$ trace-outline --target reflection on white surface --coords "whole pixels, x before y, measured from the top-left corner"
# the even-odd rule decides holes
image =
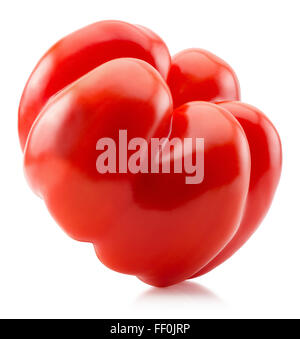
[[[192,298],[193,300],[197,299],[198,300],[204,300],[218,302],[222,302],[220,298],[213,292],[207,288],[195,282],[185,281],[179,284],[164,288],[151,287],[140,295],[137,300],[138,302],[151,301],[157,298],[160,300],[164,299],[166,300],[183,299],[181,300]]]
[[[189,317],[195,314],[204,315],[207,310],[211,309],[212,306],[217,306],[221,308],[224,306],[222,299],[209,289],[195,282],[185,281],[179,284],[165,288],[161,288],[151,287],[139,295],[132,306],[133,306],[133,311],[142,311],[144,314],[149,312],[153,317],[153,312],[158,318],[160,315],[164,316],[166,311],[168,315],[175,316],[179,313],[183,316]]]

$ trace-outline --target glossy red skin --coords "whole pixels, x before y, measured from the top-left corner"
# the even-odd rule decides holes
[[[251,156],[251,172],[249,190],[246,205],[240,225],[236,233],[233,238],[221,252],[210,262],[196,274],[193,277],[205,274],[219,265],[229,258],[248,240],[258,227],[266,214],[270,206],[280,178],[282,163],[282,154],[280,137],[274,126],[266,116],[261,111],[254,107],[241,102],[225,102],[217,104],[229,111],[238,120],[245,132],[249,144]]]
[[[247,140],[241,127],[233,116],[221,107],[210,103],[200,102],[186,104],[173,112],[172,99],[167,85],[155,69],[143,61],[123,58],[111,61],[95,69],[56,95],[41,113],[31,129],[24,154],[25,172],[32,189],[43,198],[53,217],[69,235],[78,240],[92,242],[99,258],[105,265],[119,272],[135,275],[145,282],[155,286],[166,286],[177,283],[192,276],[211,260],[230,240],[238,227],[247,196],[250,173],[250,155]],[[170,137],[205,137],[205,180],[199,185],[185,185],[185,174],[110,174],[100,175],[96,170],[96,159],[100,152],[95,149],[96,141],[102,137],[113,137],[116,141],[119,129],[128,129],[128,139],[139,136],[148,139],[153,136],[166,137],[172,127]]]
[[[226,100],[240,100],[240,89],[238,80],[232,68],[224,61],[215,55],[203,49],[188,49],[178,53],[173,57],[170,72],[167,81],[173,97],[175,108],[187,102],[200,100],[214,102]]]
[[[229,65],[211,53],[198,49],[186,50],[173,57],[169,77],[170,59],[167,47],[157,35],[145,27],[116,21],[105,21],[88,26],[64,38],[50,49],[35,68],[24,90],[19,109],[19,133],[22,149],[29,138],[24,155],[26,176],[33,190],[44,199],[50,212],[66,232],[76,240],[93,242],[98,258],[107,266],[117,271],[135,275],[143,281],[154,286],[166,286],[206,273],[224,261],[243,245],[259,225],[270,205],[279,180],[281,168],[281,148],[279,136],[270,121],[257,108],[238,102],[223,101],[217,105],[201,102],[186,103],[195,100],[218,102],[224,100],[239,100],[240,92],[237,77]],[[185,185],[185,174],[118,174],[100,175],[96,170],[96,142],[101,137],[111,137],[117,140],[118,129],[128,129],[128,137],[205,137],[205,179],[200,185]],[[110,60],[121,57],[134,57],[147,62],[124,58],[98,66]],[[164,80],[166,79],[171,90],[175,108],[173,112],[171,93]],[[251,153],[251,177],[249,191],[250,165],[249,145]],[[160,75],[149,64],[159,71]]]
[[[41,59],[32,73],[27,83],[22,96],[19,108],[19,133],[20,143],[23,151],[30,128],[43,107],[52,96],[65,87],[96,67],[112,59],[124,57],[131,57],[141,59],[154,66],[166,80],[170,65],[170,56],[167,48],[164,42],[155,34],[148,29],[142,27],[119,21],[101,21],[83,28],[67,36],[55,44]]]

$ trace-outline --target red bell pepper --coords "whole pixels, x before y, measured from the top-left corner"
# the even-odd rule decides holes
[[[93,243],[98,257],[107,266],[119,272],[135,275],[144,282],[156,286],[167,286],[206,273],[227,259],[251,236],[268,210],[278,183],[281,169],[281,146],[279,136],[271,122],[256,108],[239,102],[240,96],[238,80],[232,69],[223,61],[207,51],[195,49],[183,51],[171,60],[167,47],[161,39],[147,28],[117,21],[104,21],[86,27],[62,39],[43,56],[31,75],[24,90],[19,109],[19,133],[21,146],[24,151],[25,174],[33,191],[43,198],[51,214],[66,233],[76,240]],[[188,144],[189,165],[202,160],[202,175],[192,177],[184,152]],[[163,156],[152,148],[152,141],[162,141],[160,150],[167,149]],[[171,147],[165,148],[169,140],[176,142]],[[160,171],[168,165],[173,171]]]

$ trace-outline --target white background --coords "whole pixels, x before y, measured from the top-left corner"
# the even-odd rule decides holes
[[[300,317],[300,211],[299,178],[300,174],[299,145],[300,50],[299,45],[300,23],[300,5],[298,0],[273,1],[212,1],[121,0],[23,1],[0,1],[0,103],[1,168],[0,183],[1,211],[0,220],[0,317],[62,317],[137,318],[160,317],[164,318]],[[261,227],[251,239],[235,256],[206,276],[165,289],[156,289],[144,284],[132,276],[123,275],[109,270],[98,261],[91,245],[76,242],[66,236],[51,218],[42,201],[31,192],[24,178],[22,168],[22,154],[18,143],[17,128],[17,113],[19,100],[26,80],[41,55],[61,37],[83,26],[104,19],[119,19],[148,26],[164,39],[172,54],[189,47],[199,47],[207,49],[223,58],[235,69],[241,84],[243,100],[258,107],[268,115],[278,129],[282,139],[283,149],[283,171],[281,181],[273,204]]]

